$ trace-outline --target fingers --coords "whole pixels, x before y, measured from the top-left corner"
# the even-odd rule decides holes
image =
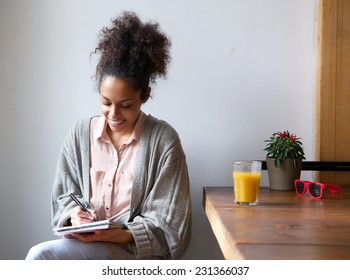
[[[86,242],[103,241],[107,241],[112,242],[111,237],[111,231],[115,231],[113,230],[97,230],[92,233],[87,233],[89,234],[83,233],[72,233],[72,236],[80,240],[81,241]],[[113,236],[115,234],[114,232]]]
[[[87,242],[102,241],[116,243],[129,243],[133,241],[133,236],[131,232],[127,230],[115,229],[109,229],[107,230],[97,230],[92,233],[86,234],[72,233],[72,236],[80,240],[80,241]]]
[[[91,209],[89,210],[91,214],[93,217],[93,219],[98,220],[98,215],[96,210]]]
[[[85,212],[78,206],[72,210],[72,211],[70,216],[72,225],[77,225],[86,223],[90,223],[95,220],[96,215],[96,211],[92,210],[90,211],[94,211],[94,213],[93,215],[89,214],[91,213]]]
[[[100,238],[99,233],[98,235],[95,231],[94,233],[85,234],[73,233],[71,235],[76,238],[83,242],[88,243],[88,242],[101,241]]]

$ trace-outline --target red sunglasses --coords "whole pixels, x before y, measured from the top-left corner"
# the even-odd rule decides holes
[[[324,184],[322,183],[299,180],[295,180],[294,183],[296,192],[298,196],[303,196],[307,190],[310,196],[316,198],[321,198],[323,194],[323,191],[326,187],[330,192],[335,193],[342,190],[341,186],[337,185]]]

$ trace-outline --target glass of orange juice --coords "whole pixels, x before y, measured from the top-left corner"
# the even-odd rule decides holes
[[[233,162],[233,177],[235,198],[235,202],[240,205],[258,205],[260,180],[261,174],[261,161],[252,161],[246,160],[248,161],[237,161]]]

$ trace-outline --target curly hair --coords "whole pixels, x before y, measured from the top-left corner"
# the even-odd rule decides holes
[[[161,77],[166,78],[168,64],[171,60],[169,52],[171,41],[166,35],[159,30],[159,24],[150,22],[143,24],[134,12],[123,12],[122,15],[113,20],[111,28],[105,27],[100,31],[99,40],[95,53],[100,53],[100,59],[97,65],[95,77],[98,83],[99,89],[101,82],[105,76],[110,76],[123,78],[129,81],[137,90],[141,90],[142,94],[145,93],[150,83],[155,83],[156,78]]]

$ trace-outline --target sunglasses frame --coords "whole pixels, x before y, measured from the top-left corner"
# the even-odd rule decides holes
[[[307,190],[310,196],[314,198],[322,198],[324,189],[327,189],[334,194],[340,191],[341,192],[342,191],[342,187],[339,185],[325,184],[317,182],[308,181],[300,180],[295,180],[294,183],[296,194],[301,197],[304,196],[304,195],[306,191]],[[316,184],[320,186],[320,196],[315,196],[311,194],[309,187],[312,184]],[[303,183],[304,187],[304,188],[301,194],[298,192],[297,183],[300,183],[298,182]]]

